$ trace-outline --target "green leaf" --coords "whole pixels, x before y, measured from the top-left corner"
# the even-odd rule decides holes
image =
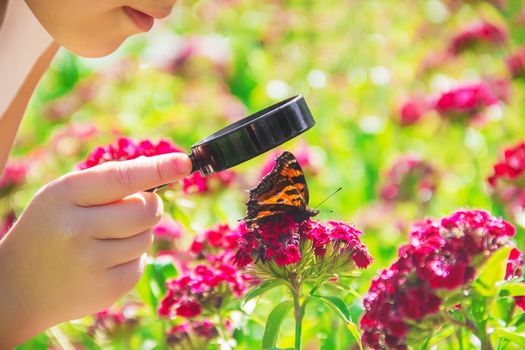
[[[501,289],[500,294],[504,296],[525,296],[525,283],[513,282],[511,283],[507,283],[501,286]]]
[[[344,301],[337,297],[333,296],[326,296],[312,295],[312,297],[319,299],[336,312],[340,318],[341,317],[345,322],[349,320],[350,320],[350,314],[348,309]]]
[[[454,334],[455,328],[452,326],[447,326],[442,328],[435,334],[424,343],[421,350],[429,348],[438,343],[442,340],[445,339],[451,335]]]
[[[352,321],[348,321],[347,320],[346,325],[348,329],[351,333],[356,341],[356,342],[358,345],[360,350],[363,350],[363,348],[361,340],[361,336],[358,329],[357,325],[353,322]]]
[[[156,311],[158,305],[158,301],[166,294],[165,284],[166,280],[177,277],[177,271],[171,260],[160,259],[156,259],[148,262],[143,275],[136,288],[140,297],[145,304],[151,307],[152,311]]]
[[[333,310],[343,321],[348,329],[351,333],[355,339],[360,349],[362,349],[361,337],[357,325],[350,320],[350,314],[348,309],[344,301],[337,297],[333,296],[325,296],[313,295],[309,296],[320,300]]]
[[[500,286],[500,282],[504,280],[507,262],[511,248],[509,247],[502,247],[493,254],[485,263],[481,268],[478,276],[474,284],[474,288],[483,296],[488,297],[495,297],[499,292]]]
[[[279,334],[280,328],[283,321],[293,304],[291,300],[286,300],[277,305],[272,311],[269,315],[266,324],[262,342],[262,349],[264,350],[271,349],[275,348]]]
[[[521,334],[516,333],[512,331],[506,330],[508,329],[499,328],[494,331],[492,335],[493,337],[497,337],[506,339],[519,345],[523,348],[525,348],[525,336]]]
[[[284,282],[283,281],[275,279],[268,281],[260,284],[248,292],[245,297],[243,302],[244,304],[250,300],[261,295],[274,288],[282,284]]]

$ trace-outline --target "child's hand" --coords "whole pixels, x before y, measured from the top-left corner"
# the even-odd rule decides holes
[[[36,195],[22,216],[0,246],[0,349],[22,342],[44,329],[61,322],[94,313],[109,306],[125,293],[134,287],[143,272],[145,254],[153,239],[150,229],[161,217],[163,211],[162,202],[156,194],[141,191],[180,179],[190,173],[191,162],[185,154],[168,154],[149,158],[143,158],[122,162],[111,162],[83,171],[66,175],[47,185]]]

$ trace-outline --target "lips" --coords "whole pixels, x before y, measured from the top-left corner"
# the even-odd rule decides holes
[[[126,14],[134,23],[140,30],[146,32],[150,30],[153,26],[155,18],[145,13],[127,6],[126,5],[123,9]]]

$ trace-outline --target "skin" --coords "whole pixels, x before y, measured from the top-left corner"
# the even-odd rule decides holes
[[[188,175],[191,170],[191,162],[185,154],[170,154],[148,158],[144,157],[129,161],[106,163],[97,167],[65,175],[46,185],[38,191],[16,224],[0,242],[0,349],[9,349],[27,340],[41,331],[59,323],[94,313],[108,307],[136,285],[143,272],[145,254],[153,240],[151,229],[159,220],[163,211],[160,197],[143,190],[176,181]],[[0,118],[0,173],[4,167],[28,102],[36,85],[61,44],[79,55],[94,57],[111,53],[128,37],[141,31],[122,11],[123,6],[129,6],[142,11],[157,12],[155,16],[162,17],[168,13],[176,0],[27,0],[28,5],[47,30],[57,40],[40,57],[4,114]],[[6,0],[0,0],[0,20],[5,12]]]

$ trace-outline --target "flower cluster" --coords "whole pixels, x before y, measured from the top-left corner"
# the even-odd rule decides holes
[[[506,58],[506,63],[507,67],[513,78],[520,78],[525,77],[525,48],[522,48]]]
[[[187,318],[197,317],[206,311],[210,314],[214,314],[224,306],[230,296],[234,295],[239,298],[245,291],[252,278],[248,275],[241,273],[231,264],[220,258],[209,256],[207,264],[198,264],[194,268],[187,271],[182,277],[167,281],[166,286],[167,292],[160,304],[158,311],[159,316],[164,317],[172,317],[179,316]]]
[[[247,230],[242,233],[238,251],[235,257],[237,265],[242,267],[254,262],[263,264],[272,262],[279,266],[295,264],[309,257],[313,257],[312,266],[321,266],[317,263],[323,260],[330,262],[332,267],[337,266],[343,268],[348,268],[348,262],[360,268],[366,268],[373,261],[365,245],[360,241],[359,237],[362,233],[355,228],[342,222],[330,221],[326,223],[310,220],[298,223],[290,216],[283,216],[280,220],[275,222],[269,221],[252,230]],[[334,269],[332,273],[338,273]]]
[[[525,169],[525,143],[521,142],[516,145],[504,150],[502,159],[493,166],[493,172],[487,179],[489,185],[496,200],[505,205],[512,215],[516,215],[525,208],[525,185],[524,181]]]
[[[503,45],[507,39],[507,35],[504,29],[494,24],[484,21],[479,21],[472,24],[458,33],[451,39],[448,50],[452,54],[457,55],[468,50],[482,45],[497,46]]]
[[[478,82],[457,87],[443,93],[438,97],[434,104],[434,108],[441,116],[445,117],[451,121],[457,121],[462,122],[473,119],[481,119],[483,113],[485,109],[498,103],[497,97],[489,85],[483,82]]]
[[[188,321],[178,325],[173,326],[167,333],[166,336],[167,344],[173,347],[179,347],[183,348],[186,343],[192,347],[190,348],[205,348],[205,345],[218,336],[218,330],[214,323],[207,319],[194,321]]]
[[[149,140],[143,140],[137,143],[128,138],[119,138],[116,143],[96,148],[89,154],[86,160],[76,166],[81,170],[86,169],[110,161],[121,161],[135,159],[142,156],[149,157],[168,153],[185,152],[168,140],[161,140],[157,143],[154,143]],[[208,192],[211,188],[211,183],[218,182],[222,186],[227,186],[231,184],[236,175],[231,171],[226,171],[214,174],[205,178],[200,173],[196,172],[188,176],[182,180],[184,194]]]
[[[380,190],[380,195],[383,200],[387,202],[394,202],[415,200],[419,203],[426,203],[430,201],[437,187],[438,180],[438,176],[437,172],[431,164],[414,156],[405,156],[396,160],[386,174],[385,181]]]
[[[506,221],[494,217],[485,211],[477,210],[462,210],[440,220],[428,220],[415,226],[412,231],[410,242],[399,249],[398,259],[389,269],[383,270],[377,278],[373,280],[370,288],[364,299],[365,314],[361,320],[361,326],[364,332],[362,341],[372,349],[406,349],[407,339],[426,336],[422,327],[416,332],[410,333],[411,325],[415,322],[422,326],[427,320],[432,324],[432,317],[439,312],[445,293],[458,289],[466,289],[475,276],[476,269],[492,253],[506,244],[515,233],[514,227]]]

